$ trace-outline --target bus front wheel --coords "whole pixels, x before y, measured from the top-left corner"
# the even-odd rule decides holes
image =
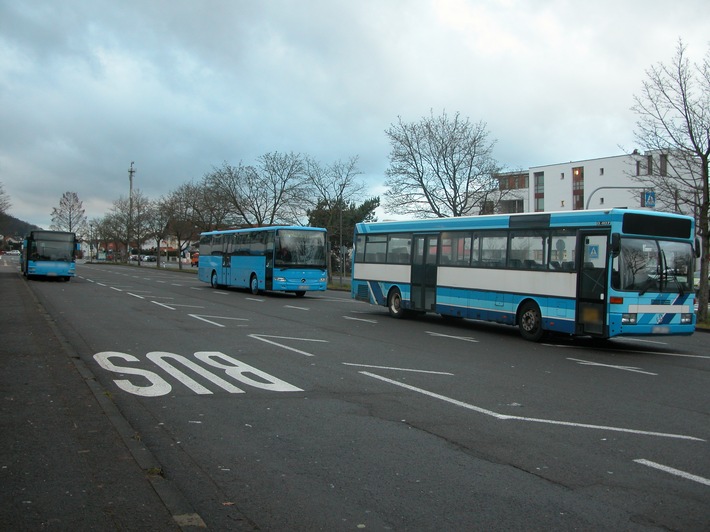
[[[252,274],[251,278],[250,279],[250,290],[253,295],[257,295],[259,292],[258,279],[256,275],[257,274]]]
[[[402,298],[399,289],[395,289],[391,290],[388,296],[388,309],[391,317],[399,319],[405,317],[406,311],[402,306]]]
[[[520,311],[518,322],[520,332],[522,337],[527,340],[537,342],[543,337],[544,331],[542,327],[542,321],[541,312],[538,305],[534,301],[529,301],[524,303]]]
[[[215,271],[213,271],[211,275],[210,284],[212,288],[218,288],[217,277],[217,275]]]

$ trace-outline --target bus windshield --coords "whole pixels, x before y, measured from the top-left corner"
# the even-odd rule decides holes
[[[300,231],[296,229],[279,229],[276,250],[275,266],[282,268],[299,267],[307,266],[311,267],[326,268],[325,241],[325,233],[313,231]]]
[[[36,261],[63,261],[68,262],[74,260],[74,246],[73,242],[63,241],[39,240],[39,241],[30,241],[29,260]]]
[[[612,281],[613,287],[620,290],[638,292],[643,294],[649,291],[654,292],[682,293],[693,290],[692,279],[693,251],[690,243],[650,239],[634,238],[622,238],[619,256],[614,258]]]

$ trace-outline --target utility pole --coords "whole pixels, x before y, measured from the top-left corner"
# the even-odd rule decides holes
[[[129,210],[128,217],[127,240],[127,262],[131,261],[130,260],[131,250],[131,246],[130,241],[132,225],[133,203],[133,176],[136,171],[134,168],[134,163],[133,160],[130,164],[130,167],[128,171],[129,177]]]

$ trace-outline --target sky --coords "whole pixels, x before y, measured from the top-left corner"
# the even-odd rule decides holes
[[[493,156],[507,170],[619,155],[633,150],[636,117],[630,109],[651,65],[670,62],[681,38],[691,60],[699,62],[710,47],[710,17],[705,0],[566,0],[0,0],[0,180],[12,204],[9,215],[48,229],[52,210],[66,191],[77,192],[89,219],[102,217],[120,197],[129,197],[129,166],[134,163],[133,187],[155,200],[188,181],[197,180],[224,162],[254,164],[259,156],[273,152],[304,154],[326,164],[357,158],[367,197],[381,195],[391,147],[385,131],[400,120],[415,123],[425,116],[457,113],[473,122],[484,122],[495,145]]]

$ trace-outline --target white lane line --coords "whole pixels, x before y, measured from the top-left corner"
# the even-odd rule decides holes
[[[708,479],[667,466],[643,459],[635,459],[634,462],[643,465],[689,480],[710,486],[710,479]]]
[[[246,297],[248,298],[244,298],[247,300],[259,302],[263,302],[264,300],[265,299],[256,298]]]
[[[465,341],[469,342],[478,343],[479,341],[472,337],[460,336],[449,335],[435,332],[431,331],[425,331],[425,333],[431,336],[436,337],[441,337],[448,338]]]
[[[305,307],[301,307],[289,305],[284,305],[284,308],[287,308],[301,310],[307,311],[310,310],[309,308]]]
[[[365,367],[370,368],[391,370],[409,372],[413,372],[430,374],[445,375],[453,376],[453,373],[428,370],[423,370],[407,368],[392,367],[372,365],[351,363],[343,363],[343,365],[361,367]]]
[[[507,415],[501,414],[432,392],[377,375],[362,370],[361,374],[428,396],[471,410],[502,420],[514,420],[580,428],[584,428],[653,436],[696,441],[706,441],[703,439],[685,435],[672,434],[652,431],[647,431],[617,427],[561,421]]]
[[[618,337],[613,339],[616,341],[631,342],[638,342],[655,344],[664,345],[669,345],[668,342],[657,341],[645,339],[637,338],[632,338]]]
[[[615,354],[632,354],[655,355],[674,357],[696,358],[701,359],[710,359],[710,356],[696,355],[680,353],[672,353],[652,351],[634,350],[620,350],[606,349],[607,352]],[[568,349],[585,350],[589,348],[583,346],[563,345],[547,343],[543,343],[542,345],[564,349]]]
[[[648,372],[636,367],[605,364],[573,358],[568,357],[567,360],[574,361],[581,365],[603,367],[644,374],[656,376],[659,375],[656,373]]]
[[[225,327],[225,325],[223,324],[206,319],[209,318],[227,320],[244,321],[248,321],[248,319],[242,318],[229,317],[221,316],[208,316],[193,314],[187,314],[191,317],[211,324],[220,327]]]
[[[176,309],[165,304],[155,301],[150,301],[153,303],[157,305],[165,308],[171,310],[176,310]]]
[[[140,295],[129,292],[127,294],[133,297],[135,297],[140,299],[144,299],[146,298]]]
[[[360,318],[350,317],[352,316],[343,316],[344,319],[354,321],[358,321],[376,324],[377,322],[376,320]]]
[[[103,283],[99,282],[95,283],[98,284],[98,285],[106,287],[107,285]]]
[[[311,357],[316,355],[267,339],[268,338],[273,338],[291,340],[313,342],[318,342],[327,343],[326,340],[293,337],[277,336],[269,335],[252,334],[248,335],[248,336],[257,340],[277,346],[303,355]]]
[[[119,292],[123,292],[123,290],[115,287],[110,287],[111,289]]]
[[[206,307],[202,306],[195,305],[179,304],[173,304],[175,303],[171,304],[176,307],[198,308],[200,308],[201,309]]]

